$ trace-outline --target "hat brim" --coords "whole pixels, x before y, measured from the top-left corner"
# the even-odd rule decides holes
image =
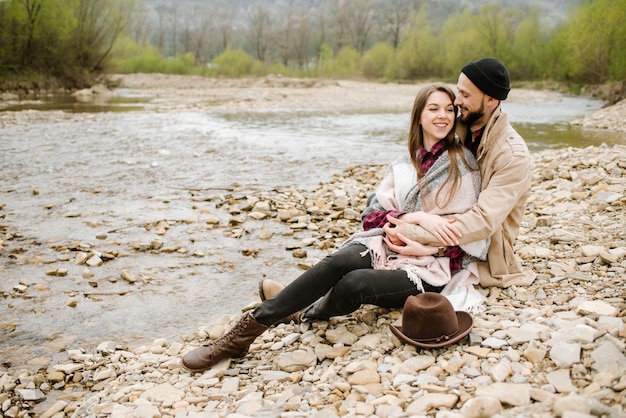
[[[469,313],[462,311],[455,311],[457,318],[459,329],[455,334],[451,335],[449,339],[435,342],[424,342],[415,340],[405,335],[402,326],[389,325],[391,332],[402,341],[413,346],[424,348],[438,348],[453,344],[468,335],[473,325],[473,321],[472,317]]]

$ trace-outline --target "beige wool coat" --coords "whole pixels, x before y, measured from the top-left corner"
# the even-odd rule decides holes
[[[533,270],[523,268],[513,249],[519,230],[531,184],[531,161],[528,149],[524,141],[509,123],[507,116],[499,105],[485,127],[479,148],[477,158],[482,178],[482,188],[477,203],[466,213],[450,216],[457,221],[453,224],[462,232],[461,244],[473,242],[490,237],[491,241],[486,261],[478,263],[481,286],[490,286],[507,287],[512,285],[529,286],[537,276]],[[436,246],[440,244],[433,236],[421,227],[416,225],[407,225],[405,232],[409,239]],[[468,127],[461,127],[459,133],[460,138],[465,138],[468,132]]]

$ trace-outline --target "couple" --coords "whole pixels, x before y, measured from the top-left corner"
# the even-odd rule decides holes
[[[388,308],[402,308],[413,295],[438,293],[444,295],[457,312],[479,310],[483,300],[473,285],[494,286],[529,285],[536,277],[532,271],[521,269],[513,250],[531,183],[530,158],[526,144],[510,124],[500,105],[510,91],[509,71],[498,59],[483,58],[463,66],[457,82],[458,97],[444,84],[432,84],[422,89],[415,98],[408,138],[408,153],[393,161],[376,192],[369,200],[363,215],[363,232],[356,233],[337,251],[325,258],[285,287],[267,279],[258,285],[262,302],[254,311],[245,313],[238,323],[221,338],[191,351],[182,358],[182,366],[192,372],[201,372],[210,368],[222,359],[244,355],[257,336],[273,325],[292,321],[323,320],[353,312],[365,303]]]

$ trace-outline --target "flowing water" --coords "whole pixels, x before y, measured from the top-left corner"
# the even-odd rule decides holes
[[[46,111],[28,123],[4,126],[0,132],[0,230],[6,246],[0,256],[0,359],[5,367],[38,367],[52,360],[64,359],[63,350],[75,347],[92,348],[106,340],[137,345],[163,336],[171,342],[226,313],[236,314],[241,307],[256,300],[256,282],[265,275],[287,283],[299,273],[297,262],[284,247],[304,237],[281,237],[285,225],[266,221],[261,226],[277,233],[268,243],[253,238],[260,224],[245,222],[251,233],[239,239],[225,236],[222,230],[212,230],[202,219],[208,214],[219,217],[222,225],[227,223],[229,215],[215,204],[228,198],[228,190],[237,187],[243,193],[291,185],[309,190],[349,166],[359,164],[385,164],[404,150],[409,115],[397,113],[251,112],[149,112],[142,107],[146,99],[126,90],[119,101],[102,105],[77,103],[67,98],[41,103],[19,103],[3,110],[9,112]],[[578,97],[564,97],[557,101],[527,104],[507,103],[502,106],[533,152],[548,148],[623,143],[623,133],[585,130],[568,125],[568,121],[602,107],[601,101]],[[84,267],[72,263],[80,243],[98,251],[115,253],[117,257],[92,270],[94,278],[83,277]],[[136,249],[159,238],[169,250],[158,253]],[[165,235],[157,235],[151,225],[166,219],[171,226]],[[123,269],[141,279],[133,286],[119,278]],[[245,257],[241,251],[251,247],[260,251],[257,257]],[[309,261],[322,257],[324,253],[309,248]],[[66,277],[45,274],[60,268],[68,269]]]

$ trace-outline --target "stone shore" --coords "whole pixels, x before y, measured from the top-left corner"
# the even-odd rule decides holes
[[[401,312],[366,306],[351,315],[324,322],[278,325],[258,337],[246,357],[224,361],[202,374],[193,375],[180,368],[180,358],[185,352],[222,335],[242,314],[232,311],[213,324],[202,324],[194,334],[181,336],[181,341],[156,340],[150,345],[130,348],[109,340],[89,349],[68,349],[66,361],[36,370],[0,371],[0,415],[7,417],[36,416],[46,418],[79,417],[197,417],[426,417],[452,418],[505,417],[626,417],[626,146],[549,150],[534,154],[533,185],[516,250],[526,266],[538,272],[537,280],[529,287],[479,289],[486,298],[486,310],[474,316],[474,326],[468,338],[444,349],[424,350],[405,345],[389,332],[389,324],[401,319]],[[236,234],[237,226],[248,219],[288,223],[293,231],[309,229],[316,237],[298,248],[286,248],[307,267],[306,246],[334,249],[358,226],[358,218],[368,193],[379,180],[384,167],[350,167],[311,193],[290,189],[262,192],[242,201],[225,202],[218,209],[231,212],[233,222],[222,227],[226,233]]]

